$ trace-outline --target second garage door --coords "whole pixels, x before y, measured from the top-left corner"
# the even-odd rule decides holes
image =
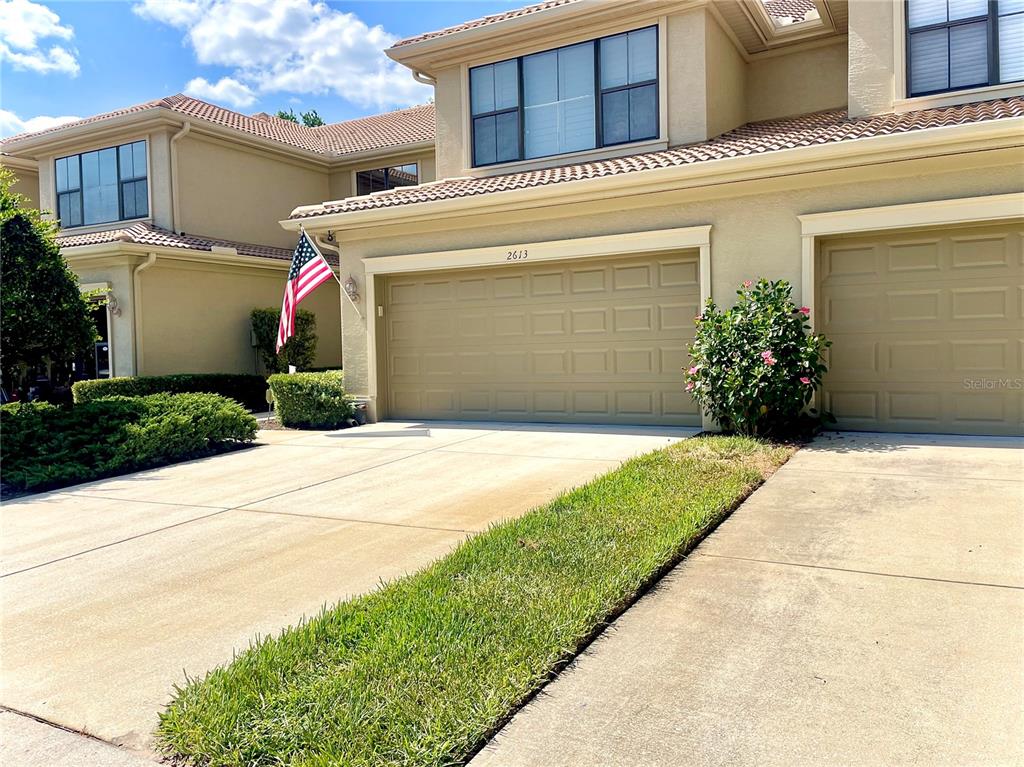
[[[686,362],[699,304],[698,254],[679,254],[547,263],[392,276],[385,282],[386,368],[389,417],[405,419],[467,419],[554,422],[700,425],[699,410],[683,389],[681,368]]]
[[[1020,223],[966,228],[952,228],[851,237],[823,243],[818,264],[822,331],[833,340],[830,371],[825,378],[824,406],[837,416],[841,428],[864,430],[1009,435],[1022,433],[1024,386],[1024,281],[1022,275],[1024,228]]]

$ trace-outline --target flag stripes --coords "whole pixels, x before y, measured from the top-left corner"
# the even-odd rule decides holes
[[[299,303],[320,285],[335,276],[332,269],[306,233],[302,231],[294,253],[285,288],[276,347],[278,353],[287,340],[294,335],[296,311]]]

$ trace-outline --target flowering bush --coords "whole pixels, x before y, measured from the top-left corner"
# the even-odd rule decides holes
[[[827,368],[821,356],[831,343],[822,335],[811,334],[808,322],[810,311],[807,307],[796,307],[791,298],[792,289],[788,282],[760,279],[756,285],[747,280],[737,293],[738,299],[733,309],[722,311],[709,299],[703,313],[696,318],[696,337],[690,349],[691,365],[685,372],[685,388],[702,408],[710,414],[724,431],[752,435],[782,436],[803,430],[808,418],[822,420],[814,411],[802,415]]]

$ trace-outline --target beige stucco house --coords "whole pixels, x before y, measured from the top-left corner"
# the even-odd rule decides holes
[[[84,374],[94,376],[152,375],[181,372],[257,372],[257,361],[251,340],[249,316],[254,307],[279,307],[296,235],[278,224],[296,205],[397,184],[433,180],[433,109],[429,105],[312,129],[265,114],[248,116],[179,94],[36,133],[15,136],[0,143],[0,162],[16,174],[15,190],[61,222],[60,250],[79,277],[83,289],[107,295],[107,305],[97,304],[96,317],[102,338]],[[301,307],[316,313],[319,340],[315,365],[322,367],[341,365],[340,288],[334,281],[319,288]],[[337,255],[330,242],[322,242],[322,252],[336,264]]]
[[[358,283],[362,304],[343,303],[343,347],[348,385],[371,400],[377,417],[700,425],[703,418],[679,381],[695,316],[707,297],[729,305],[740,282],[760,276],[791,281],[797,300],[811,307],[814,326],[834,340],[821,401],[847,429],[1019,435],[1024,419],[1024,250],[1024,4],[1011,1],[970,3],[717,0],[553,0],[398,42],[386,53],[436,87],[437,181],[298,208],[281,224],[293,233],[301,225],[340,244],[341,269]]]

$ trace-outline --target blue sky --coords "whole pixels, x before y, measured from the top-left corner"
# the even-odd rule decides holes
[[[425,102],[431,93],[379,52],[393,40],[528,4],[529,0],[472,0],[432,2],[425,0],[361,0],[356,2],[303,0],[69,0],[48,3],[39,0],[0,0],[0,135],[44,128],[61,118],[84,117],[183,91],[245,113],[293,108],[296,113],[315,108],[326,121],[333,122]]]

